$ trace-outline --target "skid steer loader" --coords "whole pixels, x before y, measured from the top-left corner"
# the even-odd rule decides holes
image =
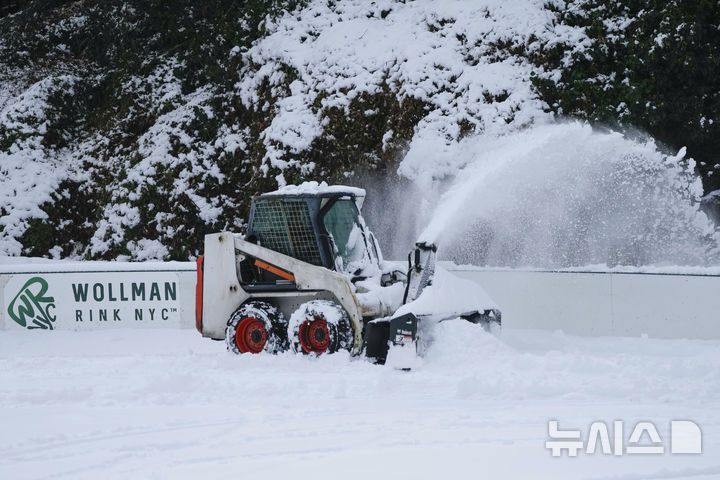
[[[225,232],[205,235],[203,255],[197,260],[196,327],[203,336],[225,341],[229,350],[235,353],[281,352],[287,350],[316,355],[344,350],[365,355],[378,363],[384,363],[390,347],[416,352],[427,326],[435,322],[459,318],[490,327],[501,323],[500,311],[479,286],[435,266],[436,245],[417,244],[409,256],[407,268],[401,263],[384,261],[376,237],[367,227],[360,212],[366,193],[362,189],[309,182],[261,195],[252,201],[246,236]]]

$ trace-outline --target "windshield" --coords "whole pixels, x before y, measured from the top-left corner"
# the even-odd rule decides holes
[[[326,229],[332,238],[334,246],[335,264],[337,270],[348,273],[353,273],[364,266],[367,252],[362,225],[359,216],[359,212],[353,200],[349,199],[338,199],[326,213],[323,220]]]

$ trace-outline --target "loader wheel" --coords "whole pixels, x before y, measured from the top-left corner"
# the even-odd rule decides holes
[[[342,307],[333,302],[324,300],[314,300],[301,305],[291,317],[288,324],[288,336],[291,347],[296,353],[313,354],[333,353],[342,350],[351,350],[353,343],[353,332],[349,317]]]
[[[237,324],[235,335],[235,341],[236,345],[241,352],[259,353],[263,350],[267,342],[267,331],[262,321],[253,317],[245,317]]]
[[[299,339],[302,349],[307,353],[313,352],[318,354],[326,351],[330,344],[330,330],[326,321],[322,317],[316,316],[311,319],[308,319],[299,325]]]
[[[228,349],[236,354],[247,353],[259,353],[264,351],[275,353],[288,349],[286,333],[287,324],[281,312],[267,302],[253,301],[243,305],[234,312],[228,321],[226,331],[226,344]]]

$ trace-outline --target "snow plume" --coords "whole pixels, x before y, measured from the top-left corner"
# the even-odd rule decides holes
[[[379,242],[384,258],[390,260],[404,260],[413,247],[419,233],[427,223],[428,218],[422,212],[431,212],[436,200],[429,190],[422,190],[413,182],[403,177],[375,173],[365,175],[359,178],[359,182],[368,191],[362,210],[363,216]]]
[[[632,140],[618,133],[599,131],[579,123],[540,126],[518,133],[503,136],[485,135],[469,138],[438,153],[439,162],[424,143],[419,151],[411,149],[400,169],[428,191],[437,190],[438,164],[447,172],[457,171],[441,197],[419,240],[439,242],[442,257],[461,263],[502,266],[526,266],[556,268],[590,264],[624,265],[675,264],[708,264],[708,251],[716,241],[711,223],[697,206],[702,190],[701,181],[694,175],[695,161],[685,158],[684,148],[674,156],[661,153],[652,139]]]

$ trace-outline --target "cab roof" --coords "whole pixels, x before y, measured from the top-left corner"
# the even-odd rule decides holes
[[[365,190],[361,188],[341,185],[329,185],[325,182],[320,183],[313,181],[311,182],[305,182],[299,185],[289,185],[281,188],[275,191],[262,194],[260,198],[275,196],[310,196],[333,197],[350,196],[359,199],[364,199],[366,194]]]

